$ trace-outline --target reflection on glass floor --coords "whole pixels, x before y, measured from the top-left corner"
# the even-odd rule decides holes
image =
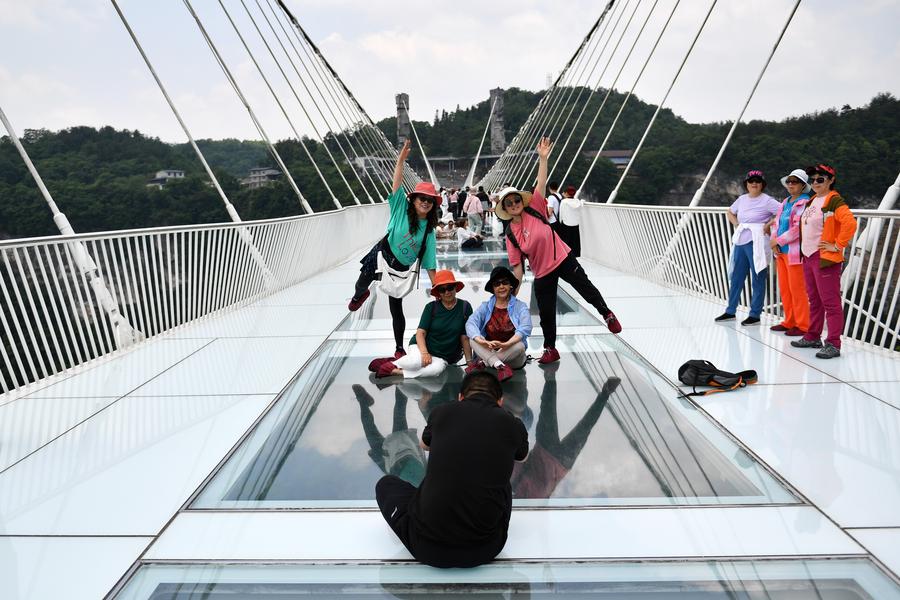
[[[533,448],[528,459],[517,466],[512,479],[515,506],[561,506],[792,503],[796,499],[708,420],[613,335],[559,337],[563,361],[546,370],[530,364],[504,384],[505,406],[525,422]],[[430,380],[370,379],[367,362],[391,345],[384,340],[330,340],[285,391],[282,397],[198,497],[192,508],[297,508],[374,507],[374,484],[381,475],[391,472],[417,485],[424,474],[425,457],[416,443],[431,409],[442,402],[456,401],[463,372],[458,366],[450,367],[442,378]],[[599,395],[606,381],[622,380],[608,400]]]
[[[769,599],[812,600],[897,599],[900,595],[897,585],[866,560],[800,560],[619,563],[539,564],[496,563],[470,570],[444,570],[418,566],[390,564],[374,566],[302,565],[144,565],[117,598],[127,600],[197,600],[312,597],[317,598],[355,597],[360,598],[429,598],[466,595],[481,598],[521,598],[557,596],[648,599],[689,598],[698,600]]]

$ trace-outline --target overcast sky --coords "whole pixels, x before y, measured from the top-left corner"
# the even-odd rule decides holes
[[[375,121],[394,114],[394,93],[408,92],[413,119],[431,120],[436,110],[470,106],[488,97],[488,89],[499,86],[540,90],[564,65],[603,8],[601,0],[445,0],[423,2],[376,0],[288,0],[289,6]],[[185,138],[108,0],[0,0],[0,104],[20,134],[26,128],[62,128],[74,125],[107,125],[138,130],[177,143]],[[895,0],[808,0],[801,5],[745,117],[775,119],[833,107],[866,104],[878,91],[900,95],[900,3]],[[794,2],[787,0],[720,0],[667,104],[690,122],[729,120],[735,118]],[[247,115],[212,58],[182,0],[121,0],[120,4],[196,137],[258,139]],[[192,0],[272,138],[291,137],[290,128],[269,95],[215,0]],[[706,0],[683,0],[635,92],[646,101],[659,102],[710,3]],[[676,0],[660,0],[628,67],[615,87],[628,90]],[[312,133],[286,86],[276,86],[302,133]],[[224,0],[247,35],[253,32],[239,0]],[[278,76],[260,44],[250,42],[276,82]],[[645,0],[636,13],[635,24],[648,13],[652,2]],[[614,60],[602,82],[608,85],[619,68]],[[245,0],[254,12],[256,0]]]

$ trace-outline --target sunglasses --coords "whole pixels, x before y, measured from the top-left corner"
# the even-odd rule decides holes
[[[443,285],[434,288],[438,294],[443,294],[447,293],[451,291],[456,291],[456,285]]]
[[[812,177],[814,178],[810,178],[810,183],[813,183],[820,184],[824,183],[828,180],[824,177]]]
[[[434,203],[434,199],[430,197],[426,196],[424,196],[418,195],[420,196],[416,196],[416,200],[420,201],[425,203],[432,204]]]
[[[752,178],[747,180],[748,185],[749,184],[762,184],[764,180],[757,178]]]
[[[494,287],[503,286],[511,286],[510,282],[506,280],[499,280],[494,283]]]
[[[789,185],[800,185],[804,183],[800,180],[796,179],[789,179],[785,182]]]
[[[504,206],[509,207],[513,206],[514,205],[523,203],[523,201],[521,197],[517,196],[513,196],[508,199],[504,200]]]

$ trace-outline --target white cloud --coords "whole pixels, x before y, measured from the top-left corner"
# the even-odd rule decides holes
[[[543,89],[548,75],[558,73],[600,12],[603,4],[588,0],[549,3],[536,0],[470,0],[421,2],[377,0],[315,0],[290,3],[297,17],[374,120],[395,114],[394,93],[407,91],[414,119],[430,120],[436,111],[483,102],[493,86]],[[185,139],[107,0],[0,1],[0,103],[20,127],[62,127],[81,123],[68,119],[140,129],[172,141]],[[834,106],[863,104],[880,90],[900,94],[900,44],[893,30],[900,14],[896,1],[866,0],[849,5],[833,0],[817,4],[802,4],[751,104],[746,118],[779,118]],[[667,105],[691,121],[731,120],[740,108],[792,4],[793,0],[750,0],[738,3],[719,3]],[[120,4],[197,137],[258,137],[249,118],[216,66],[183,5],[176,0],[152,3],[126,1]],[[197,4],[198,9],[267,130],[278,140],[293,134],[215,3]],[[683,2],[635,93],[653,103],[660,99],[707,7],[707,2]],[[301,133],[311,134],[313,130],[263,48],[250,43]],[[650,44],[644,39],[635,50],[635,64],[626,69],[616,87],[628,89]],[[658,29],[675,0],[661,0],[647,35]],[[610,82],[618,66],[614,60],[603,81]],[[810,77],[816,68],[827,69],[828,77]],[[309,106],[314,122],[322,128],[322,118]],[[294,86],[303,99],[308,95],[298,83]]]

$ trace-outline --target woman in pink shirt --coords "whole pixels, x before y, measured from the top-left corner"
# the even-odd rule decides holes
[[[614,313],[610,310],[601,294],[587,276],[583,268],[571,253],[570,247],[556,235],[546,220],[546,200],[542,194],[547,182],[548,165],[551,143],[548,138],[542,138],[537,147],[539,162],[535,194],[508,187],[500,191],[498,204],[495,210],[498,217],[505,222],[506,245],[510,264],[517,279],[522,282],[524,275],[523,258],[527,258],[534,274],[534,287],[544,339],[544,352],[538,362],[545,365],[561,359],[555,347],[556,339],[556,310],[558,283],[560,278],[567,282],[586,300],[597,309],[612,333],[618,333],[623,329]]]

